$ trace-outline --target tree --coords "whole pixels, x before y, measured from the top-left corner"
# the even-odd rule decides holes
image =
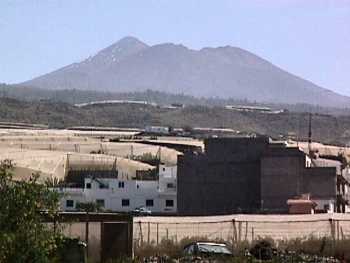
[[[98,212],[102,210],[103,210],[101,206],[95,202],[79,202],[81,203],[77,203],[76,208],[78,211],[82,211],[87,213],[92,212]]]
[[[32,175],[28,181],[18,181],[14,180],[12,175],[13,165],[10,160],[0,161],[0,262],[37,262],[42,263],[49,262],[53,262],[53,257],[57,247],[62,237],[57,229],[51,227],[43,222],[43,212],[48,219],[53,221],[58,212],[59,204],[59,195],[55,191],[51,191],[46,185],[38,183],[39,174]]]

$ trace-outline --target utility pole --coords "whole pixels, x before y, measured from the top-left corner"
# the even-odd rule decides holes
[[[115,159],[113,163],[113,169],[112,167],[113,171],[117,171],[117,157],[115,157]]]
[[[298,124],[297,139],[297,147],[299,147],[299,143],[301,135],[300,136],[301,130],[301,116],[299,116],[298,120]]]
[[[70,155],[71,154],[67,153],[66,158],[65,173],[65,177],[68,176],[69,169],[70,163]]]
[[[161,146],[159,146],[159,163],[161,163]]]
[[[312,115],[313,114],[309,113],[309,122],[308,137],[308,149],[310,157],[310,158],[314,158],[310,155],[312,155],[312,144],[311,146],[312,142]]]
[[[133,144],[132,146],[131,144],[130,149],[130,159],[133,160],[134,158]]]

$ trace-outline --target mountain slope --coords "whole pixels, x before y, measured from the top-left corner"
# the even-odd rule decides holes
[[[221,107],[190,106],[179,109],[165,109],[148,105],[116,104],[107,104],[93,105],[81,108],[65,103],[45,100],[41,101],[26,102],[13,99],[5,98],[0,98],[0,122],[13,122],[45,124],[52,128],[63,128],[75,126],[133,127],[142,128],[149,125],[179,127],[205,127],[228,128],[240,131],[244,134],[255,132],[253,133],[263,134],[278,138],[282,135],[286,138],[293,134],[297,135],[301,139],[307,140],[308,136],[308,128],[309,114],[288,112],[277,114],[268,114],[253,112],[243,112],[228,110]],[[312,136],[314,141],[319,141],[331,144],[338,143],[344,145],[349,143],[350,139],[350,116],[333,116],[321,114],[313,114],[312,119]]]
[[[290,103],[302,103],[317,104],[325,106],[350,107],[350,98],[337,94],[291,74],[275,66],[269,62],[245,50],[229,46],[216,48],[204,48],[200,50],[192,50],[180,45],[175,45],[170,43],[148,46],[135,38],[127,37],[80,63],[75,63],[53,72],[23,83],[28,86],[53,89],[83,89],[120,92],[141,91],[148,89],[198,96],[244,99],[263,102]]]

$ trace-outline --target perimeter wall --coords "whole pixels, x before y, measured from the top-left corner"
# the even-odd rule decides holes
[[[260,238],[268,237],[272,238],[276,241],[281,240],[288,240],[298,238],[304,238],[313,237],[317,238],[328,237],[338,240],[350,238],[350,214],[338,214],[295,215],[236,215],[218,216],[196,217],[134,217],[133,222],[133,234],[134,246],[151,245],[156,245],[163,240],[171,240],[175,242],[182,241],[180,239],[198,237],[213,240],[219,239],[233,244],[236,242],[246,241],[250,242]]]

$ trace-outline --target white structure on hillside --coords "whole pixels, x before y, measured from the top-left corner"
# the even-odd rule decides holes
[[[77,203],[96,202],[105,210],[121,212],[127,212],[139,207],[146,207],[153,212],[158,213],[175,213],[177,210],[177,192],[176,188],[177,184],[176,180],[177,170],[177,166],[168,167],[164,165],[159,165],[159,173],[158,180],[130,180],[115,178],[96,178],[86,177],[84,180],[84,188],[60,188],[59,192],[63,194],[61,201],[61,209],[67,211],[75,211]]]
[[[170,128],[165,126],[146,126],[145,128],[145,132],[149,133],[164,134],[169,134],[170,132]]]

